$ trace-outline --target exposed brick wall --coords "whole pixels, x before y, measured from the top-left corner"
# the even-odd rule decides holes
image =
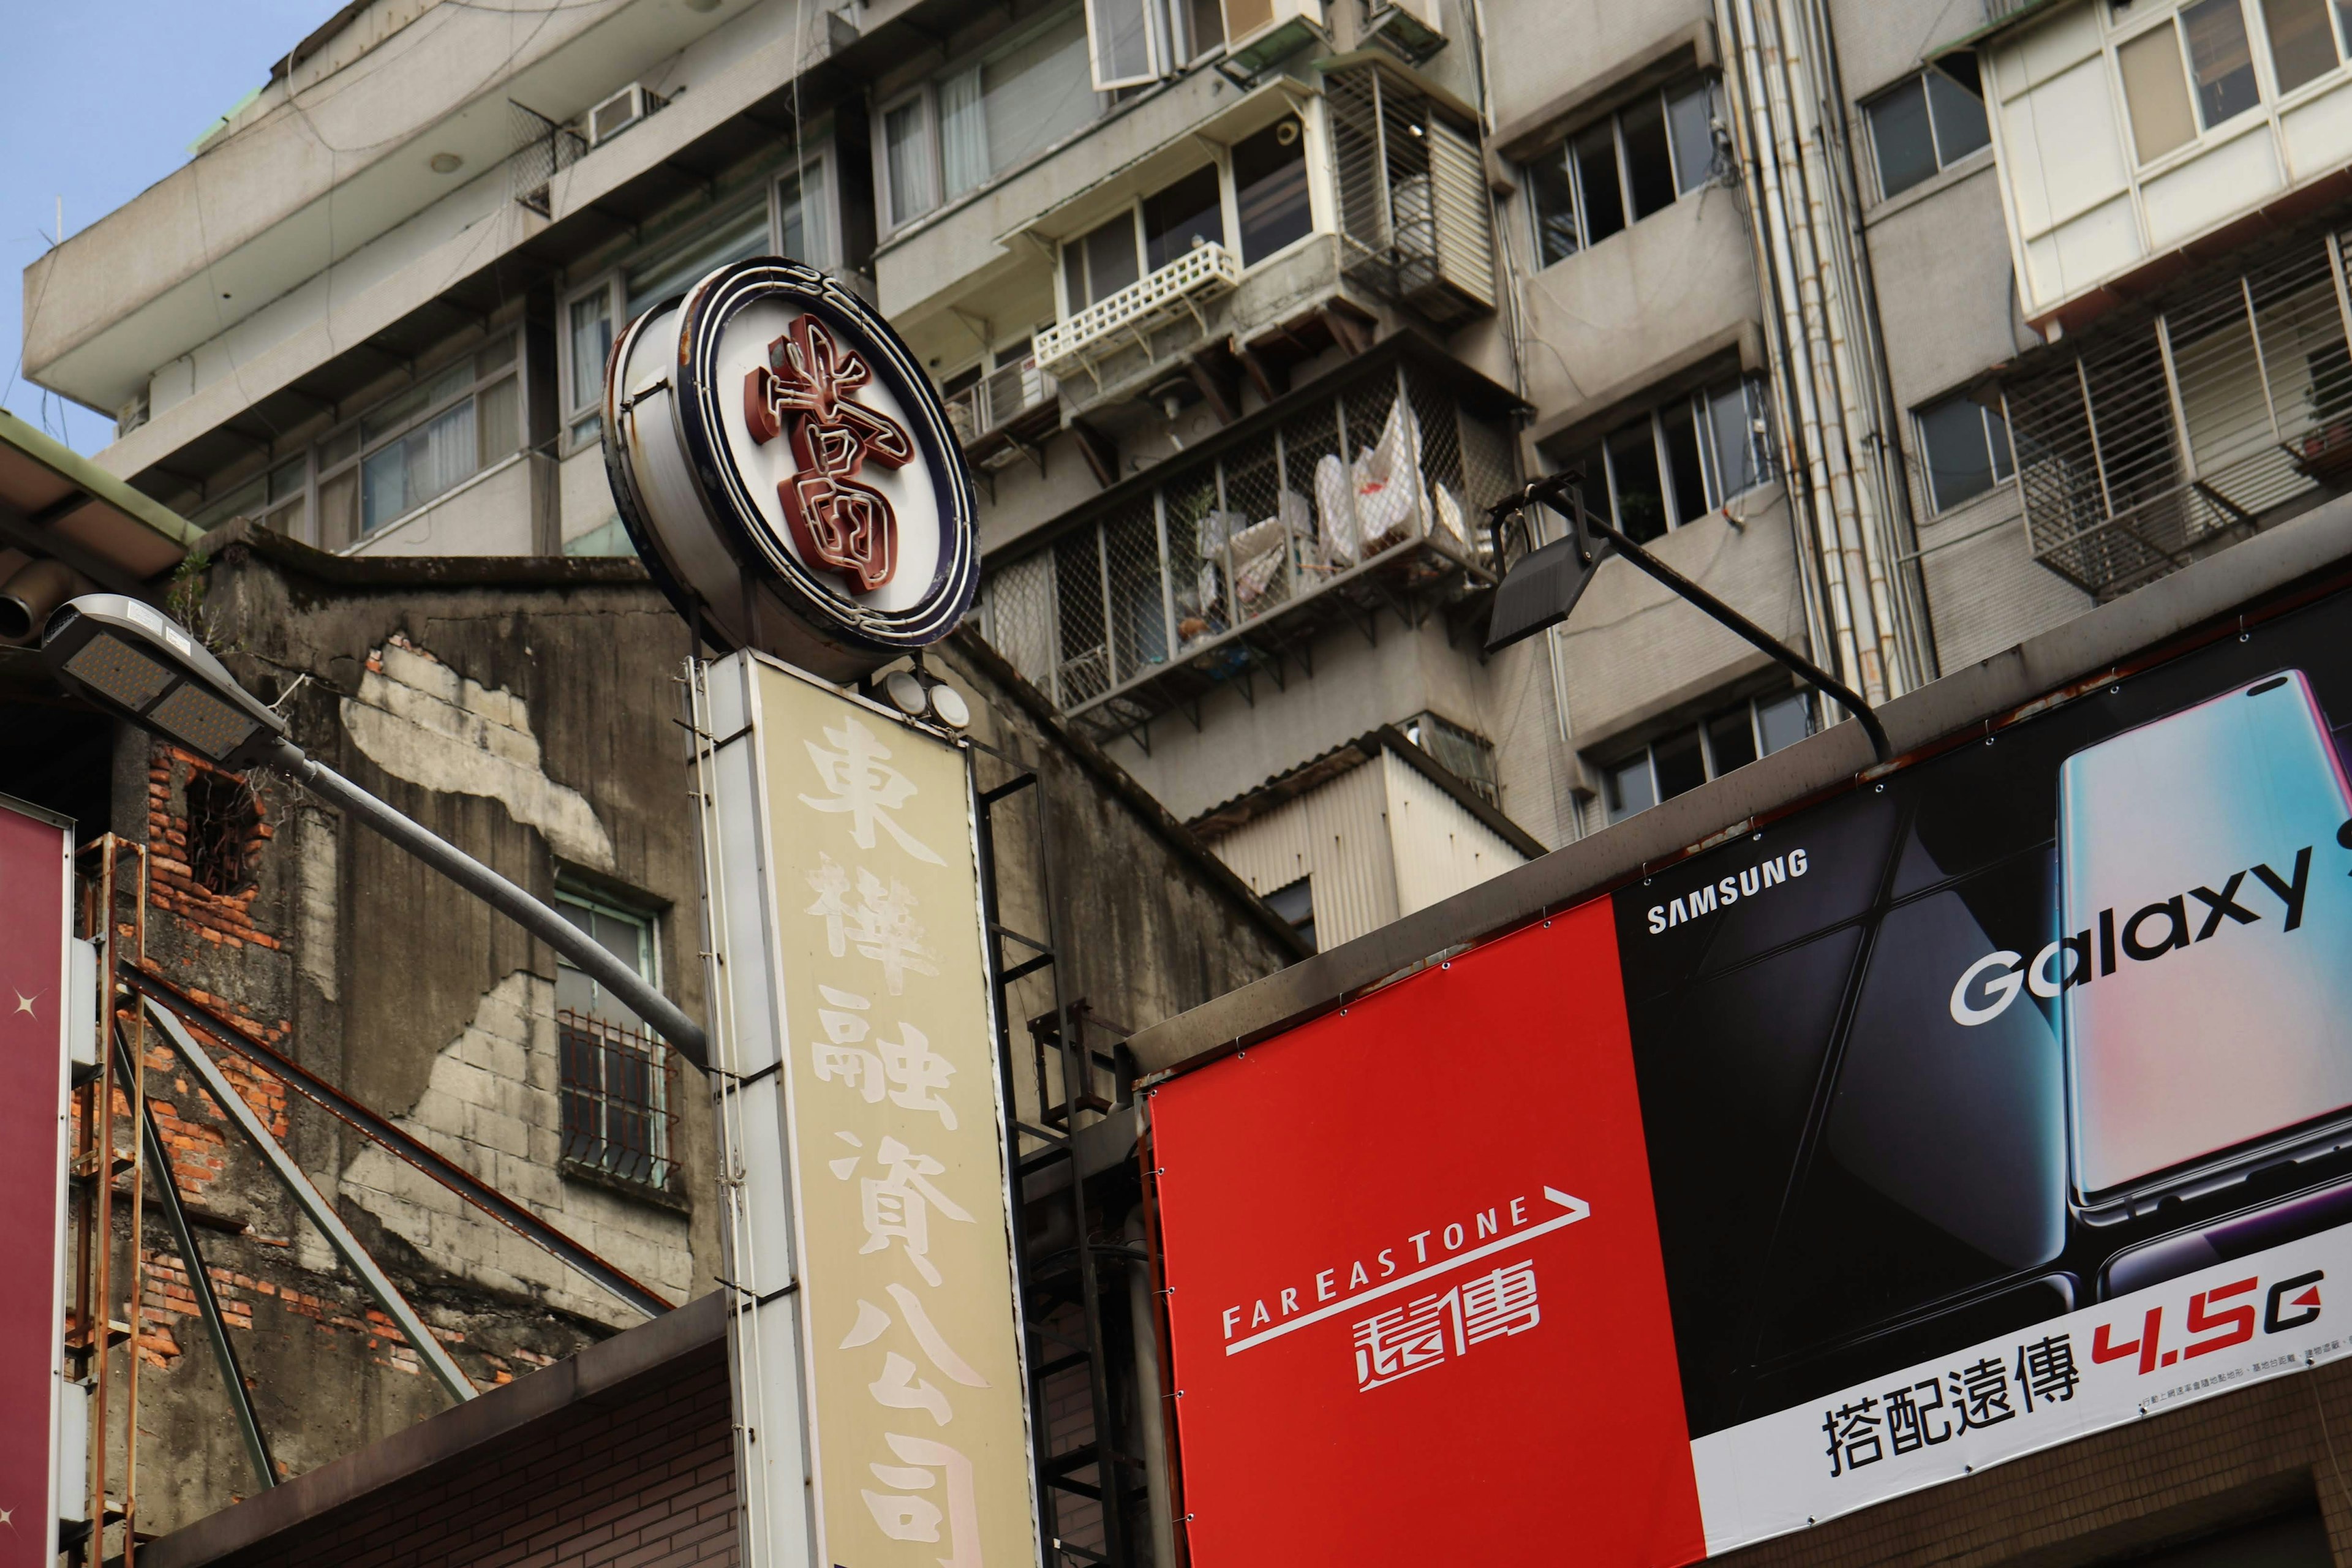
[[[533,1428],[492,1443],[216,1562],[246,1568],[330,1563],[347,1568],[664,1568],[734,1563],[739,1556],[729,1388],[721,1348],[714,1345],[614,1400],[583,1402]]]

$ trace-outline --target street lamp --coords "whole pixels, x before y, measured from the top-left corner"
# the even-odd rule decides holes
[[[1487,510],[1494,537],[1499,542],[1506,521],[1534,504],[1546,504],[1567,514],[1570,527],[1565,536],[1532,551],[1510,567],[1496,594],[1486,647],[1489,653],[1565,621],[1604,558],[1614,552],[1795,673],[1807,683],[1837,701],[1861,723],[1881,763],[1892,759],[1892,748],[1881,721],[1859,695],[1614,528],[1586,511],[1578,487],[1584,477],[1579,469],[1541,477]]]
[[[698,1066],[709,1066],[704,1031],[635,971],[552,908],[318,762],[290,742],[284,719],[245,690],[225,667],[190,634],[152,607],[124,595],[95,594],[70,600],[49,619],[42,644],[42,659],[55,680],[93,704],[228,771],[240,772],[258,763],[275,768],[519,922],[604,986]]]

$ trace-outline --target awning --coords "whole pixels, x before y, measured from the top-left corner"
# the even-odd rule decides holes
[[[176,566],[202,534],[194,524],[5,410],[0,410],[0,584],[33,559],[57,559],[105,588],[141,595],[149,582]]]

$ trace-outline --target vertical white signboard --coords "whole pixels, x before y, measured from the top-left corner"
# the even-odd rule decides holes
[[[1006,1166],[965,752],[944,736],[754,654],[708,666],[698,696],[708,889],[718,976],[717,1040],[732,1198],[728,1233],[737,1306],[735,1348],[751,1561],[848,1568],[1012,1568],[1038,1559]]]

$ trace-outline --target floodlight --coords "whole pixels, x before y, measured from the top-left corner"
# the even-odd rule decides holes
[[[52,616],[43,636],[42,658],[59,683],[100,707],[229,771],[242,771],[285,743],[286,723],[279,716],[244,690],[226,668],[189,633],[144,603],[119,594],[93,594],[71,600]]]
[[[709,1065],[705,1032],[628,964],[560,912],[303,752],[289,737],[287,721],[242,689],[231,673],[188,632],[144,603],[119,594],[94,594],[71,600],[51,617],[43,637],[42,657],[54,679],[94,705],[233,773],[266,763],[511,917],[596,980],[698,1066]]]

